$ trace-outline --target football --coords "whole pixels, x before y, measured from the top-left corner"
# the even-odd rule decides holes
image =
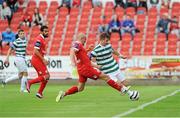
[[[130,99],[133,101],[137,101],[138,100],[140,95],[138,91],[134,91],[133,91],[131,96],[130,94]]]

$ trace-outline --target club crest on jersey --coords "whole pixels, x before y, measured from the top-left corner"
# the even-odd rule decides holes
[[[96,74],[95,76],[94,74],[93,78],[97,78]]]

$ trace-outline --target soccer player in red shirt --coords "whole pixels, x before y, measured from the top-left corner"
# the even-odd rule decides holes
[[[40,30],[41,32],[39,36],[35,39],[34,49],[34,53],[32,57],[31,62],[32,66],[34,67],[38,74],[38,77],[32,80],[30,80],[27,82],[27,86],[26,87],[28,92],[30,93],[30,89],[31,85],[36,83],[40,83],[40,87],[36,95],[39,98],[43,98],[43,93],[42,95],[44,88],[45,88],[48,81],[50,77],[50,75],[48,71],[46,66],[48,63],[48,62],[44,57],[46,50],[46,43],[45,38],[49,37],[48,36],[48,27],[46,26],[42,26]]]
[[[86,40],[86,36],[84,34],[80,33],[77,38],[77,39],[76,43],[75,41],[71,49],[70,55],[71,61],[71,65],[75,67],[76,65],[77,67],[79,77],[79,81],[78,86],[73,86],[65,92],[61,91],[59,93],[57,97],[56,98],[56,102],[58,102],[63,98],[68,95],[74,94],[75,93],[80,92],[84,90],[85,84],[88,78],[95,80],[100,79],[106,81],[108,85],[117,90],[120,92],[125,93],[129,91],[128,88],[121,84],[116,83],[116,82],[109,77],[109,76],[94,68],[95,66],[96,68],[99,66],[92,64],[88,56],[86,51],[83,46],[85,44]]]

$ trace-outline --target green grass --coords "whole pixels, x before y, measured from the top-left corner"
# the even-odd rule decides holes
[[[136,86],[131,88],[140,91],[141,97],[138,101],[130,101],[128,96],[122,96],[116,91],[107,86],[87,86],[84,92],[65,97],[60,103],[55,103],[55,98],[59,90],[64,90],[68,89],[71,85],[65,86],[51,85],[47,85],[47,87],[44,94],[44,98],[41,100],[36,98],[35,96],[38,86],[32,86],[30,94],[23,94],[19,92],[19,85],[9,85],[4,88],[0,88],[0,117],[13,117],[11,116],[18,117],[111,117],[120,114],[138,106],[151,101],[157,98],[171,93],[180,88],[177,86]],[[167,98],[155,104],[150,105],[143,109],[128,115],[130,117],[141,117],[139,116],[148,117],[152,116],[157,117],[162,117],[166,116],[173,117],[173,116],[180,117],[180,111],[179,113],[180,105],[180,93]]]

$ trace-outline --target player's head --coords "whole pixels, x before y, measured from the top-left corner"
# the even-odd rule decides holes
[[[45,38],[49,37],[48,36],[48,31],[49,33],[48,28],[47,26],[43,26],[40,28],[41,33],[44,37]]]
[[[20,29],[18,32],[18,37],[22,39],[24,39],[25,35],[24,34],[24,30]]]
[[[109,35],[105,33],[101,33],[103,34],[100,34],[100,44],[103,46],[107,45],[108,43],[109,45],[109,39],[110,41]]]
[[[82,33],[79,33],[77,37],[78,42],[79,41],[84,45],[86,41],[86,35]]]

